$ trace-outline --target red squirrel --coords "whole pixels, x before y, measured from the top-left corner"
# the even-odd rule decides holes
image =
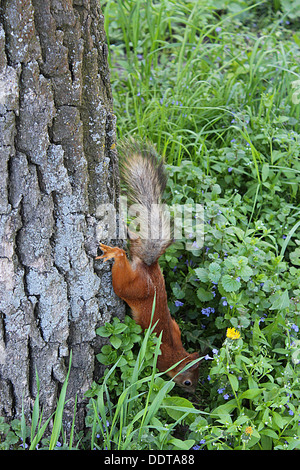
[[[131,202],[139,204],[140,218],[140,231],[138,236],[128,231],[130,242],[130,260],[128,259],[124,250],[117,247],[112,247],[99,243],[104,255],[96,257],[105,261],[115,258],[112,268],[112,281],[114,292],[130,306],[134,320],[141,326],[143,330],[148,328],[150,324],[154,297],[156,291],[156,302],[152,324],[157,323],[154,330],[158,336],[162,330],[161,353],[158,357],[157,366],[160,372],[164,372],[177,362],[183,361],[167,373],[179,385],[187,391],[194,392],[199,378],[199,361],[184,372],[179,373],[187,364],[200,356],[197,352],[189,353],[185,350],[182,344],[179,326],[171,316],[168,306],[164,278],[159,265],[158,260],[172,242],[170,235],[169,220],[161,202],[162,195],[166,184],[166,176],[163,162],[158,160],[155,150],[151,145],[132,141],[127,141],[123,148],[123,158],[121,158],[121,178],[126,186],[128,198]],[[151,229],[151,238],[148,236]]]

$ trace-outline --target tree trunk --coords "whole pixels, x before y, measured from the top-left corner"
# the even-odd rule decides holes
[[[0,286],[0,416],[20,417],[23,399],[25,414],[29,415],[36,392],[35,373],[37,369],[40,382],[40,398],[46,418],[53,410],[66,373],[71,349],[73,358],[68,390],[70,401],[64,422],[69,423],[76,392],[78,396],[79,421],[82,425],[84,394],[99,373],[94,358],[101,345],[95,334],[95,328],[117,314],[124,315],[123,306],[113,293],[109,269],[93,262],[98,248],[97,226],[101,221],[100,203],[116,203],[119,184],[115,143],[116,137],[102,13],[97,0],[1,0],[0,19]]]

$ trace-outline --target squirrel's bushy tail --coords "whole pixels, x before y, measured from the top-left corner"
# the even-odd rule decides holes
[[[143,260],[149,266],[155,262],[172,242],[170,230],[170,220],[169,213],[166,208],[162,203],[162,195],[166,185],[167,180],[163,162],[159,157],[151,144],[127,139],[121,143],[120,150],[121,157],[120,161],[121,179],[127,189],[126,194],[130,203],[138,205],[133,207],[138,216],[139,231],[134,234],[129,233],[131,241],[130,246],[130,252],[131,256],[136,256]]]

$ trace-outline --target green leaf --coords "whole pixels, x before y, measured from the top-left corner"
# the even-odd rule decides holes
[[[263,450],[272,450],[272,440],[270,436],[265,435],[261,435],[261,445]]]
[[[212,272],[220,272],[221,270],[221,269],[220,265],[216,262],[212,262],[209,266],[209,271]]]
[[[209,267],[209,272],[208,276],[211,281],[217,284],[221,276],[221,268],[219,264],[217,263],[211,263]]]
[[[274,411],[272,412],[273,418],[273,420],[276,425],[281,429],[285,426],[286,422],[286,420],[278,413]]]
[[[104,345],[101,350],[102,353],[106,355],[110,354],[112,351],[112,350],[111,346],[107,344],[108,345]]]
[[[219,406],[210,413],[212,417],[221,419],[223,418],[228,419],[224,417],[228,414],[230,418],[230,413],[237,407],[237,403],[236,399],[231,399],[233,400],[230,400],[226,403],[222,405]]]
[[[253,275],[253,271],[251,267],[247,266],[242,266],[240,270],[238,272],[240,276],[243,280],[247,282],[252,275]]]
[[[175,438],[171,438],[168,442],[168,444],[172,444],[173,445],[175,449],[188,450],[195,444],[195,440],[190,439],[188,440],[183,441],[179,439]]]
[[[208,273],[206,269],[202,268],[197,268],[194,270],[196,275],[199,280],[205,283],[209,281]]]
[[[262,167],[262,180],[264,183],[267,179],[269,175],[269,165],[268,163],[264,163]]]
[[[228,379],[229,377],[229,381],[233,390],[236,391],[237,391],[239,387],[239,383],[237,377],[235,375],[229,374]]]
[[[260,433],[261,435],[265,435],[270,437],[274,439],[278,439],[278,435],[274,430],[266,428],[265,428],[263,429],[262,429]]]
[[[255,345],[264,344],[264,345],[269,346],[269,344],[266,339],[264,335],[260,329],[259,325],[259,321],[257,318],[254,323],[253,330],[253,335],[252,337],[254,346]]]
[[[242,399],[253,399],[255,398],[265,390],[266,389],[260,389],[254,388],[256,389],[249,389],[242,393],[239,398]]]
[[[138,342],[141,340],[141,335],[139,335],[134,333],[130,335],[130,338],[133,343]]]
[[[225,317],[218,316],[215,320],[215,325],[217,329],[221,329],[225,327],[227,323],[227,320],[223,318]]]
[[[281,310],[289,307],[290,304],[288,292],[286,289],[284,292],[277,292],[273,295],[270,296],[270,300],[272,303],[271,307],[270,305],[270,310]]]
[[[300,266],[300,248],[298,247],[294,250],[296,251],[291,252],[289,256],[291,261],[294,265]]]
[[[182,411],[175,408],[189,408],[194,409],[194,407],[190,401],[182,397],[174,396],[172,397],[167,397],[163,400],[163,404],[166,408],[165,409],[168,415],[176,421],[180,419],[185,413],[187,411]],[[188,420],[193,415],[189,415],[185,418]],[[169,408],[170,406],[175,407],[173,408]]]
[[[172,290],[176,299],[181,299],[185,297],[185,293],[181,288],[177,282],[175,285],[172,285]]]
[[[122,340],[118,337],[113,335],[112,337],[111,335],[110,342],[115,349],[117,349],[121,346],[122,342]]]
[[[300,36],[298,36],[295,32],[292,36],[295,42],[298,46],[299,48],[300,46]]]
[[[234,292],[240,289],[240,282],[228,275],[224,275],[221,280],[221,283],[223,287],[226,292]]]
[[[197,296],[201,301],[205,302],[213,299],[213,295],[212,293],[205,290],[205,289],[201,287],[197,289]]]
[[[233,256],[230,256],[224,260],[224,262],[225,266],[229,269],[232,269],[239,266],[239,262],[237,257]]]
[[[105,365],[109,365],[113,362],[109,359],[109,357],[101,353],[100,353],[96,355],[97,360],[102,364]]]
[[[96,329],[96,334],[97,334],[102,337],[109,337],[112,333],[112,332],[110,329],[109,331],[106,325],[104,326],[102,326]]]
[[[114,331],[113,331],[115,335],[118,334],[119,334],[125,331],[128,327],[128,326],[123,323],[119,322],[121,323],[117,324],[114,328]]]
[[[214,184],[212,188],[212,196],[214,196],[221,193],[221,188],[218,184]]]

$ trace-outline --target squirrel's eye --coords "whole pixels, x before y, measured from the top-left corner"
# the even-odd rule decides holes
[[[184,380],[184,385],[186,386],[190,386],[191,385],[191,381],[190,380],[186,380],[185,382]]]

